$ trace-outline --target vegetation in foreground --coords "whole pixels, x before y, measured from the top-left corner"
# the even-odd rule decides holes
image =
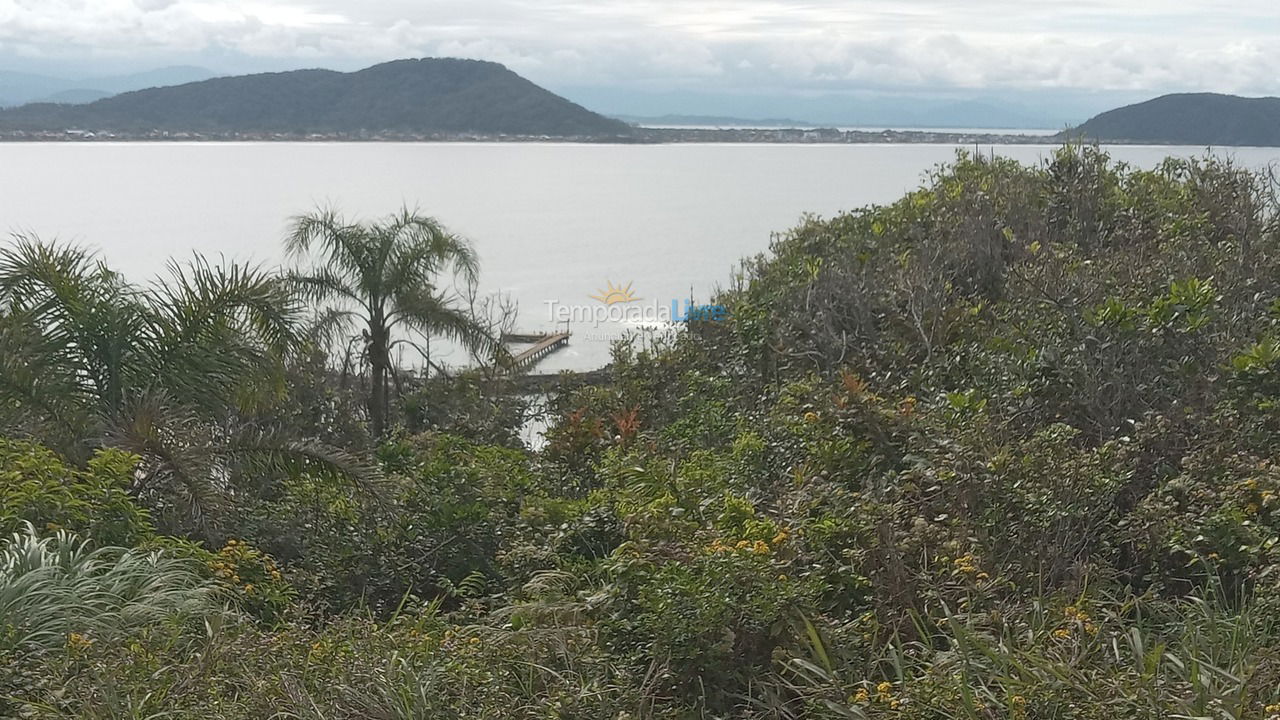
[[[731,317],[688,325],[659,348],[617,347],[609,384],[561,390],[546,447],[534,454],[516,441],[522,407],[500,376],[409,376],[374,398],[365,372],[338,373],[307,324],[316,313],[286,279],[197,265],[154,289],[121,291],[119,277],[48,245],[16,243],[0,259],[2,405],[7,438],[0,443],[0,531],[13,535],[0,552],[0,715],[30,718],[1010,718],[1280,718],[1280,209],[1273,179],[1217,160],[1168,161],[1150,172],[1113,164],[1098,149],[1066,147],[1041,167],[963,155],[899,202],[800,225],[745,268],[720,298]],[[441,275],[428,271],[432,292],[446,303]]]

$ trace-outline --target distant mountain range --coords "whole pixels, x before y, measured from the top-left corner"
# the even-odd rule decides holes
[[[1106,142],[1131,142],[1207,146],[1280,146],[1280,97],[1251,98],[1211,93],[1189,94],[1172,94],[1105,112],[1066,132],[1061,136]]]
[[[154,87],[169,86],[212,78],[217,74],[205,68],[189,66],[173,66],[137,73],[121,75],[68,78],[26,73],[0,71],[0,107],[15,106],[36,102],[79,103],[89,102],[120,93]]]
[[[680,141],[679,131],[644,131],[632,125],[738,128],[808,128],[837,125],[891,128],[974,128],[1027,127],[1037,124],[1010,105],[972,99],[882,97],[809,99],[782,106],[788,117],[762,120],[729,115],[681,114],[650,115],[618,114],[616,119],[597,114],[539,86],[494,62],[454,59],[397,60],[348,73],[319,69],[212,78],[207,69],[182,66],[129,75],[78,79],[0,72],[0,100],[35,96],[41,101],[0,109],[0,134],[19,138],[73,132],[152,137],[184,133],[214,136],[288,136],[422,138],[507,136],[629,140],[651,142]],[[1237,146],[1280,146],[1280,98],[1252,98],[1206,93],[1168,95],[1104,112],[1054,138],[1104,142]],[[818,123],[789,119],[810,110],[820,117]],[[706,137],[707,141],[742,139],[727,131]],[[849,123],[821,122],[839,109]],[[781,135],[757,132],[745,139],[762,142]],[[906,136],[925,143],[946,131]],[[833,141],[852,142],[869,141],[854,132]]]
[[[128,92],[80,105],[37,103],[0,111],[0,130],[34,132],[72,130],[117,133],[175,132],[228,134],[233,133],[332,134],[379,133],[434,134],[494,134],[603,137],[630,133],[628,124],[593,113],[536,85],[496,63],[455,59],[397,60],[350,73],[320,69],[216,78],[174,86]]]

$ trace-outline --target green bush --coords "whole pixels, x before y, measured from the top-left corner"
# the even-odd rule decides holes
[[[35,443],[0,439],[0,533],[14,533],[24,522],[49,531],[64,529],[77,533],[102,545],[132,546],[152,536],[154,531],[147,512],[134,502],[129,491],[137,458],[121,451],[109,449],[97,451],[84,470],[70,466],[50,450]]]

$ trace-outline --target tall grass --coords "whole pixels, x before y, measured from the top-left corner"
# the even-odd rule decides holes
[[[31,645],[48,646],[63,645],[73,632],[90,637],[116,636],[138,626],[181,621],[220,612],[222,605],[217,589],[185,561],[160,552],[112,547],[95,548],[64,530],[43,539],[30,524],[0,545],[0,649]]]
[[[790,658],[784,671],[753,702],[765,717],[808,718],[815,706],[833,718],[896,717],[895,706],[877,699],[876,685],[884,681],[894,694],[925,705],[924,716],[961,720],[989,720],[994,717],[1082,717],[1075,713],[1104,708],[1122,718],[1205,720],[1244,720],[1280,703],[1280,689],[1275,682],[1277,657],[1272,642],[1278,631],[1276,618],[1253,597],[1231,600],[1213,592],[1165,601],[1151,597],[1095,598],[1090,616],[1072,606],[1066,615],[1039,602],[1004,613],[972,615],[945,611],[940,620],[914,614],[913,640],[895,634],[874,657],[837,658],[839,651],[816,632],[809,633],[806,657]]]

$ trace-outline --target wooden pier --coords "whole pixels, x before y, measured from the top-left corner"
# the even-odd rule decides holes
[[[530,367],[547,355],[567,345],[571,334],[565,330],[564,332],[535,334],[521,334],[515,333],[503,335],[502,339],[504,343],[510,342],[517,343],[532,343],[531,347],[511,357],[507,364],[508,372],[518,372]]]

